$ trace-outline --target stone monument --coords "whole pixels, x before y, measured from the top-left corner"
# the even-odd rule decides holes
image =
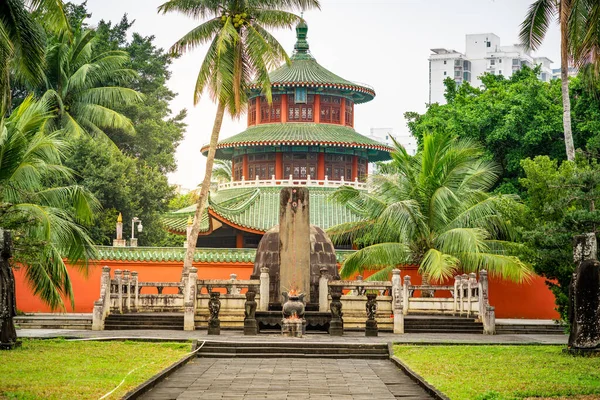
[[[16,316],[15,278],[8,260],[12,257],[12,242],[10,232],[0,229],[0,349],[11,349],[20,345],[20,342],[17,341],[17,336],[13,318]]]
[[[365,336],[369,337],[372,336],[378,336],[378,327],[376,319],[377,305],[376,298],[378,294],[372,293],[368,293],[367,296],[366,309],[367,317],[365,329]]]
[[[571,326],[571,330],[568,343],[568,351],[577,354],[600,352],[600,263],[597,259],[597,241],[594,233],[574,237],[574,261],[578,263],[569,288],[569,319]]]
[[[208,335],[220,335],[220,326],[219,313],[221,305],[220,298],[220,292],[210,292],[210,298],[208,307],[209,307],[210,316],[208,322]]]

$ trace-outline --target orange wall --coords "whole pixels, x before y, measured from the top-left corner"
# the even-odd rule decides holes
[[[536,276],[531,282],[520,284],[491,278],[489,284],[490,304],[496,307],[496,318],[558,319],[558,314],[555,310],[554,297],[543,278]],[[69,272],[72,282],[76,305],[74,310],[67,304],[67,312],[92,312],[93,304],[99,297],[100,290],[99,286],[102,266],[107,265],[111,267],[111,277],[115,269],[137,271],[139,281],[167,281],[174,282],[179,281],[182,266],[182,262],[165,262],[161,263],[139,262],[122,262],[106,261],[90,267],[86,277],[78,268],[69,267]],[[253,263],[236,263],[232,264],[218,263],[196,263],[199,279],[228,279],[231,273],[237,274],[237,279],[249,279],[253,269]],[[24,269],[15,270],[17,298],[17,307],[20,311],[29,312],[50,312],[51,310],[34,295],[25,280]],[[415,267],[406,267],[400,272],[403,280],[405,275],[411,276],[411,284],[416,285],[421,284],[421,278]],[[175,292],[176,288],[164,289],[165,294]],[[153,288],[144,288],[143,293],[152,293]],[[437,296],[449,296],[448,292],[438,292]]]

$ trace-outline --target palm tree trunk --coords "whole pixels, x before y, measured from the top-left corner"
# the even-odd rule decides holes
[[[563,125],[567,159],[571,161],[575,160],[575,155],[571,124],[571,119],[569,90],[568,69],[569,60],[568,59],[568,21],[570,9],[561,1],[560,10],[561,46],[561,79],[563,108]]]
[[[225,103],[219,102],[211,136],[207,158],[205,176],[201,186],[200,194],[197,201],[195,214],[191,231],[187,241],[187,246],[182,273],[188,272],[192,265],[198,236],[200,227],[200,222],[205,208],[210,186],[213,167],[217,144],[224,115],[225,109]]]

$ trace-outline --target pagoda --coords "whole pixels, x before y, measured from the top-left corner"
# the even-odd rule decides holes
[[[297,41],[289,64],[285,64],[269,74],[272,91],[272,100],[270,105],[258,84],[250,86],[247,129],[241,133],[220,141],[217,146],[216,158],[231,161],[232,181],[220,184],[209,196],[206,212],[202,217],[198,246],[218,248],[255,248],[264,233],[278,223],[279,193],[282,186],[308,186],[310,195],[312,223],[323,229],[342,223],[361,220],[362,213],[359,205],[340,205],[330,200],[331,193],[344,184],[365,191],[369,163],[389,159],[392,148],[363,136],[354,130],[355,105],[371,101],[375,96],[374,90],[366,85],[352,82],[342,78],[321,66],[310,53],[307,38],[308,25],[303,21],[296,26]],[[170,232],[185,235],[196,205],[163,216],[163,224]],[[201,151],[206,155],[209,149],[206,145]]]

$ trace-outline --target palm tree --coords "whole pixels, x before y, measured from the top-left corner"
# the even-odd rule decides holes
[[[44,27],[53,32],[68,31],[68,22],[63,9],[63,4],[61,0],[0,0],[0,116],[4,116],[10,106],[10,83],[11,71],[18,78],[31,85],[43,83],[45,62],[44,57],[45,48]]]
[[[132,89],[118,85],[135,78],[136,72],[125,67],[130,58],[125,51],[109,51],[98,54],[93,50],[97,40],[93,31],[77,29],[72,38],[66,31],[51,38],[48,46],[47,55],[48,68],[43,97],[53,105],[56,111],[56,117],[52,120],[51,129],[63,129],[66,134],[75,135],[87,134],[105,136],[103,129],[120,129],[132,135],[135,131],[132,122],[125,116],[114,109],[120,106],[142,101],[143,95]]]
[[[204,211],[210,185],[216,148],[223,118],[226,108],[231,117],[239,117],[244,111],[247,104],[247,92],[254,76],[270,103],[271,89],[268,73],[269,69],[276,67],[283,61],[289,62],[289,58],[280,43],[269,33],[268,29],[290,28],[302,19],[289,11],[319,7],[319,0],[171,0],[161,5],[157,10],[163,13],[178,12],[193,18],[206,20],[186,34],[171,47],[171,53],[178,54],[187,52],[209,42],[209,48],[201,65],[194,90],[194,103],[197,104],[203,94],[207,89],[212,99],[218,104],[208,151],[205,176],[202,183],[191,233],[188,237],[187,247],[183,271],[187,271],[191,267],[200,225],[201,216]]]
[[[216,179],[220,183],[228,182],[232,181],[232,164],[230,160],[215,160],[215,166],[212,172],[212,177]]]
[[[46,102],[35,100],[30,96],[5,119],[0,120],[0,228],[13,230],[15,241],[15,260],[26,268],[26,275],[35,293],[53,308],[64,308],[62,296],[66,296],[74,305],[74,300],[69,276],[63,257],[71,264],[85,267],[87,259],[94,255],[94,247],[82,225],[91,224],[93,215],[99,206],[91,194],[81,187],[74,185],[71,171],[60,163],[69,145],[62,139],[63,133],[59,131],[44,133],[44,125],[52,115]],[[67,182],[63,187],[58,182]],[[53,181],[54,186],[46,186]]]
[[[512,196],[488,194],[497,179],[500,170],[496,164],[482,159],[483,149],[469,140],[457,140],[445,134],[424,135],[422,150],[412,157],[397,143],[390,163],[383,166],[382,173],[371,177],[370,190],[366,192],[347,187],[340,188],[334,194],[334,200],[364,209],[364,221],[333,226],[328,231],[335,243],[352,242],[361,248],[345,260],[339,273],[344,278],[365,270],[378,271],[369,278],[377,280],[387,278],[391,270],[400,265],[420,265],[420,273],[436,280],[445,280],[459,271],[466,273],[486,269],[493,275],[520,281],[530,276],[531,269],[516,257],[510,255],[510,250],[516,246],[510,225],[500,212],[501,205],[509,205],[516,200]]]
[[[571,161],[575,159],[575,154],[571,123],[568,72],[570,58],[579,67],[589,64],[593,65],[597,76],[600,72],[600,3],[596,0],[536,0],[531,5],[525,19],[521,25],[520,38],[523,45],[528,49],[537,50],[541,44],[553,19],[558,16],[561,34],[561,70],[563,113],[563,125],[567,158]]]

